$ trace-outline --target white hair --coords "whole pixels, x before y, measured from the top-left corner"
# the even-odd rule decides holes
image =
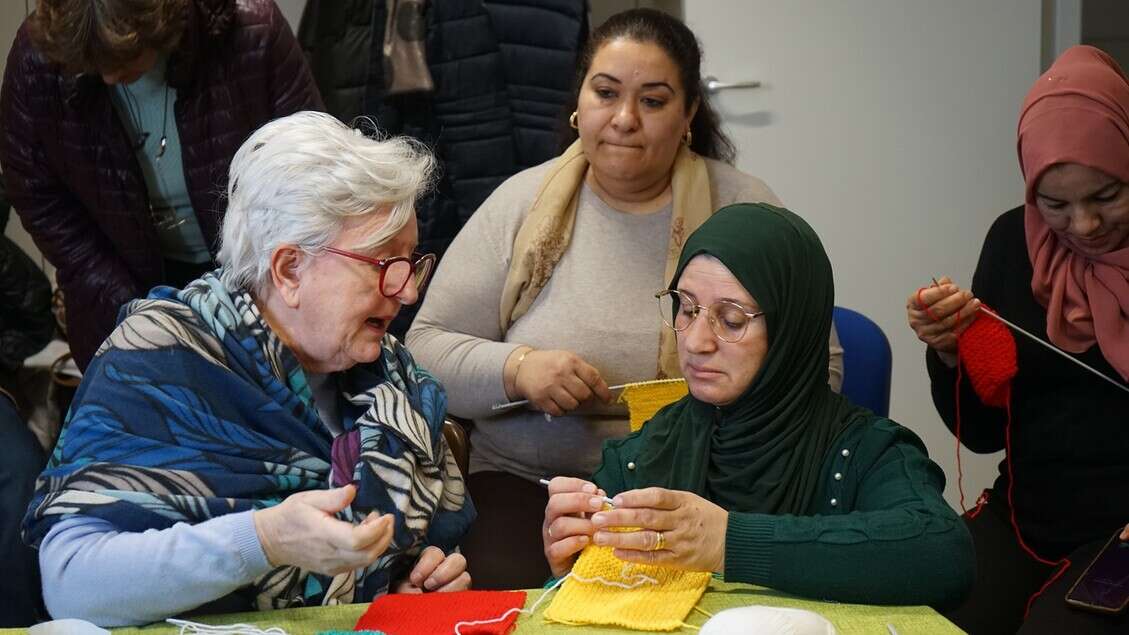
[[[293,244],[309,253],[317,253],[337,238],[346,219],[390,209],[388,221],[356,249],[371,249],[388,241],[407,224],[415,212],[415,200],[430,186],[435,164],[434,155],[418,142],[405,137],[373,139],[326,113],[304,111],[271,121],[254,132],[237,151],[230,165],[226,209],[217,261],[223,265],[222,280],[230,290],[261,291],[269,282],[271,253],[280,245]]]

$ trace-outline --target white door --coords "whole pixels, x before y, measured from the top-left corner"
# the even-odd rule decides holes
[[[729,133],[739,148],[738,167],[765,180],[788,206],[811,222],[824,241],[836,271],[836,303],[865,313],[885,330],[894,350],[891,418],[918,432],[948,476],[947,499],[956,506],[955,443],[933,408],[921,345],[906,324],[904,307],[907,294],[945,273],[968,285],[986,231],[997,215],[1021,203],[1023,190],[1015,149],[1015,131],[1020,102],[1040,71],[1042,2],[1034,0],[684,0],[684,17],[704,45],[703,73],[725,82],[759,80],[760,88],[724,90],[713,96]],[[983,457],[964,451],[965,490],[972,501],[994,478],[999,455]]]

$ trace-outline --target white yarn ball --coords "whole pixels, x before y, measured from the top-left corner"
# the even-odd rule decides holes
[[[820,615],[811,611],[799,609],[754,605],[727,609],[719,612],[704,624],[699,635],[742,635],[746,634],[769,635],[836,635],[837,632],[833,624]]]

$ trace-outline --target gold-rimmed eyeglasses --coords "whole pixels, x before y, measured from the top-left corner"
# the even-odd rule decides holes
[[[722,340],[729,343],[735,343],[743,338],[751,321],[766,314],[764,311],[751,312],[735,302],[724,300],[716,302],[708,307],[697,303],[694,298],[680,291],[667,289],[657,292],[655,296],[659,304],[660,315],[665,325],[677,332],[685,331],[702,311],[706,312],[708,322],[713,332]]]
[[[414,278],[418,293],[422,292],[434,268],[436,258],[434,254],[413,254],[411,258],[403,256],[379,259],[375,259],[345,250],[325,246],[325,251],[338,255],[367,263],[377,268],[380,273],[380,290],[383,296],[393,298],[402,292],[410,278]]]

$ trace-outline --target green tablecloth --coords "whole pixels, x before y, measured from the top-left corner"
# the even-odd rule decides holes
[[[727,608],[756,604],[775,606],[803,608],[817,612],[833,623],[841,635],[886,635],[889,631],[887,625],[893,625],[900,635],[957,634],[963,632],[928,607],[893,607],[844,604],[804,600],[765,588],[742,584],[732,584],[713,580],[697,607],[712,614]],[[351,630],[368,605],[347,605],[332,607],[317,607],[246,613],[193,617],[194,621],[215,625],[239,623],[250,623],[262,628],[278,626],[291,635],[312,635],[327,630]],[[552,600],[546,600],[534,615],[522,615],[517,624],[516,633],[540,634],[617,633],[621,635],[632,632],[619,628],[574,627],[545,623],[541,615]],[[177,633],[177,629],[166,624],[155,624],[146,627],[115,629],[114,635]],[[691,612],[686,621],[699,626],[709,618],[696,610]],[[527,595],[526,608],[530,607],[541,596],[542,590],[530,590]],[[0,629],[0,633],[23,632],[16,629]],[[693,632],[684,628],[680,632]]]

